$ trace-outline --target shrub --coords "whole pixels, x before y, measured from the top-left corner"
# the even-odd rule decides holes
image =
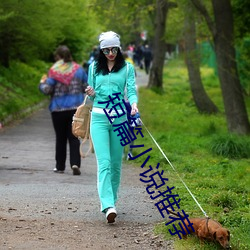
[[[220,192],[222,193],[215,194],[211,199],[210,203],[213,205],[223,208],[227,208],[232,209],[236,207],[237,205],[237,204],[234,197],[232,193],[224,192]]]
[[[235,159],[244,158],[249,158],[250,156],[250,151],[249,140],[247,143],[248,138],[242,138],[238,136],[234,135],[229,135],[223,136],[223,135],[213,139],[211,145],[211,150],[213,154],[221,156]]]

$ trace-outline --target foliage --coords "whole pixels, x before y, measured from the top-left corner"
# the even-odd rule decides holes
[[[108,5],[106,0],[94,0],[93,5],[97,14],[98,22],[103,24],[104,28],[109,30],[113,30],[122,36],[122,46],[124,47],[131,42],[136,43],[143,42],[140,38],[140,33],[145,30],[147,31],[149,36],[149,41],[153,36],[153,25],[155,4],[155,0],[144,0],[138,1],[128,0],[118,1],[114,0],[108,1]]]
[[[239,40],[238,41],[237,46],[238,56],[237,60],[239,73],[242,86],[244,89],[246,95],[250,96],[250,84],[249,80],[250,76],[250,35],[247,35],[249,36]]]
[[[211,145],[211,149],[214,154],[225,157],[230,158],[236,158],[234,159],[241,158],[250,158],[250,146],[249,142],[250,142],[248,138],[242,138],[238,136],[234,135],[220,135],[222,136],[217,136],[212,140]]]
[[[59,44],[66,44],[72,51],[75,60],[82,60],[85,49],[89,52],[93,45],[93,42],[96,37],[95,29],[91,28],[95,25],[95,14],[91,18],[92,10],[87,11],[88,1],[83,0],[70,2],[61,0],[53,1],[36,0],[36,9],[34,9],[34,1],[28,0],[24,1],[8,0],[2,0],[0,3],[0,11],[3,16],[0,20],[0,52],[2,64],[8,66],[9,61],[13,59],[18,59],[24,62],[29,62],[35,59],[49,60],[52,53]]]
[[[238,66],[240,77],[241,83],[246,93],[249,97],[250,93],[250,82],[249,84],[250,71],[249,67],[250,63],[250,32],[249,28],[250,24],[250,16],[249,12],[245,11],[250,7],[250,2],[246,0],[233,0],[232,3],[234,19],[235,34],[235,38],[238,52]]]
[[[246,10],[250,8],[250,2],[247,0],[232,0],[232,5],[234,17],[235,29],[235,34],[236,38],[243,38],[247,36],[249,36],[250,18],[250,13],[247,11]]]
[[[33,61],[32,66],[22,63],[12,61],[8,70],[4,67],[0,67],[0,122],[2,123],[11,115],[18,118],[23,110],[33,107],[40,102],[46,98],[39,92],[38,88],[38,84],[42,74],[48,70],[49,66],[43,62],[39,61]]]
[[[152,146],[150,152],[133,160],[133,164],[141,166],[147,155],[151,156],[145,167],[151,165],[155,170],[156,164],[160,163],[159,170],[163,170],[168,180],[167,186],[176,188],[171,192],[181,197],[180,208],[192,217],[202,217],[203,214],[184,186],[179,177],[184,181],[200,204],[210,217],[218,221],[231,232],[231,241],[232,249],[243,250],[250,248],[247,233],[250,225],[249,208],[249,174],[250,158],[239,158],[235,159],[214,155],[211,150],[211,145],[216,138],[230,138],[227,134],[227,126],[224,119],[223,106],[219,81],[210,68],[202,67],[201,72],[206,90],[223,112],[216,115],[200,115],[195,108],[188,82],[187,72],[182,61],[178,60],[168,61],[164,71],[164,93],[159,94],[148,89],[139,88],[139,108],[142,120],[165,154],[172,165],[166,160],[143,127],[143,138],[137,137],[136,145],[145,144],[144,148],[132,150],[134,157]],[[162,223],[158,224],[154,230],[158,233],[163,233],[167,239],[175,239],[175,249],[217,249],[219,247],[213,243],[205,243],[203,248],[201,248],[200,243],[196,238],[192,237],[187,241],[183,241],[170,235],[168,229],[173,229],[172,225],[164,226],[168,219],[162,219]],[[249,137],[245,136],[241,138],[233,134],[234,141],[243,140],[245,146],[249,145]]]
[[[166,28],[165,37],[166,42],[171,44],[175,44],[179,42],[183,38],[184,20],[184,15],[182,7],[182,3],[179,0],[178,4],[178,7],[176,8],[172,8],[168,11]]]

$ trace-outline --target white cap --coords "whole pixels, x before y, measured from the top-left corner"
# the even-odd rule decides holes
[[[100,45],[100,49],[112,47],[119,47],[120,49],[120,36],[116,33],[112,31],[107,31],[109,32],[104,32],[100,34],[99,39]]]

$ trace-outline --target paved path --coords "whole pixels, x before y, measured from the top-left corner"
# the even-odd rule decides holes
[[[8,208],[16,206],[16,204],[23,204],[19,210],[24,216],[29,216],[34,212],[33,216],[40,216],[34,211],[48,208],[48,204],[60,203],[60,209],[51,215],[59,219],[63,216],[69,217],[74,220],[82,219],[89,220],[104,220],[103,216],[99,211],[99,200],[97,195],[96,182],[96,164],[95,155],[93,154],[82,160],[82,176],[73,176],[68,162],[65,174],[57,174],[52,171],[55,165],[54,156],[54,134],[49,113],[46,108],[40,110],[36,113],[13,127],[7,129],[0,134],[0,185],[1,209],[8,211]],[[148,200],[143,185],[139,180],[139,173],[138,168],[126,165],[124,165],[123,172],[123,180],[120,192],[121,197],[118,207],[121,213],[119,217],[121,220],[146,222],[155,221],[157,218],[151,209],[147,209],[148,205],[144,201]],[[78,213],[69,213],[63,214],[64,208],[72,201],[72,208],[77,207]],[[129,214],[125,213],[128,208],[136,207],[137,212]],[[30,199],[34,199],[35,202],[27,209],[26,204],[30,203]],[[88,203],[84,202],[88,199]]]
[[[118,215],[116,226],[112,228],[107,226],[104,216],[100,211],[96,185],[96,162],[94,154],[82,160],[82,176],[73,176],[68,162],[65,174],[57,174],[52,171],[55,165],[54,156],[54,133],[49,112],[46,106],[29,117],[12,126],[0,130],[0,249],[73,249],[139,249],[166,249],[166,243],[170,247],[169,242],[158,241],[153,234],[153,225],[162,220],[139,178],[140,169],[124,163],[123,170],[123,176],[119,201],[117,205]],[[147,76],[139,71],[137,77],[139,86],[143,86],[147,81]]]
[[[148,75],[145,74],[144,71],[137,68],[136,71],[136,82],[138,86],[139,87],[143,87],[147,86],[148,82],[148,77],[149,79]]]
[[[97,196],[96,183],[96,162],[94,154],[82,160],[82,176],[72,176],[72,172],[68,164],[65,174],[62,175],[51,172],[55,165],[54,156],[55,139],[50,116],[48,109],[45,107],[19,123],[11,127],[0,130],[0,185],[1,191],[0,195],[1,199],[6,201],[0,206],[10,207],[17,202],[23,203],[32,196],[38,201],[44,204],[49,203],[53,204],[55,196],[63,200],[70,196],[75,199],[76,205],[83,212],[70,214],[72,219],[77,219],[84,214],[86,214],[86,220],[103,219],[102,215],[96,212],[99,210],[99,201]],[[125,210],[127,206],[133,207],[133,204],[144,201],[145,195],[138,196],[134,199],[130,199],[131,195],[136,194],[144,193],[144,189],[142,183],[140,183],[137,168],[131,171],[131,167],[125,165],[123,169],[123,174],[124,178],[122,183],[121,192],[122,200],[126,199],[126,202],[120,202],[121,210]],[[153,213],[149,210],[150,217],[145,218],[141,217],[142,211],[139,210],[143,207],[141,204],[137,207],[139,213],[131,214],[125,219],[130,220],[153,221]],[[138,85],[143,86],[148,77],[142,72],[138,72]],[[87,198],[91,203],[91,208],[83,202]],[[58,210],[55,216],[61,217],[61,213]],[[31,213],[24,206],[24,213]],[[132,174],[137,178],[132,178],[127,174]],[[121,218],[126,217],[122,212]],[[93,218],[89,216],[92,212]],[[11,195],[11,198],[7,198]]]

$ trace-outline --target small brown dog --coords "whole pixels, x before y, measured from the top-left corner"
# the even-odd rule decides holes
[[[209,218],[190,218],[189,220],[192,224],[193,222],[193,227],[195,231],[194,233],[196,234],[201,241],[207,240],[211,241],[215,241],[219,243],[224,249],[230,249],[230,243],[229,245],[230,237],[230,233],[227,229],[222,227],[220,223]]]
[[[224,249],[229,249],[231,248],[229,243],[230,239],[230,233],[228,229],[222,227],[220,223],[209,218],[189,218],[190,223],[194,224],[192,225],[195,231],[190,230],[193,234],[197,235],[198,238],[202,241],[206,240],[211,241],[215,241],[219,243]],[[185,235],[183,235],[183,238],[186,239],[189,232],[187,231],[185,227],[184,226]],[[177,216],[179,215],[175,213],[170,210],[167,210],[172,214],[173,214]],[[189,224],[186,219],[184,222],[187,226]]]

